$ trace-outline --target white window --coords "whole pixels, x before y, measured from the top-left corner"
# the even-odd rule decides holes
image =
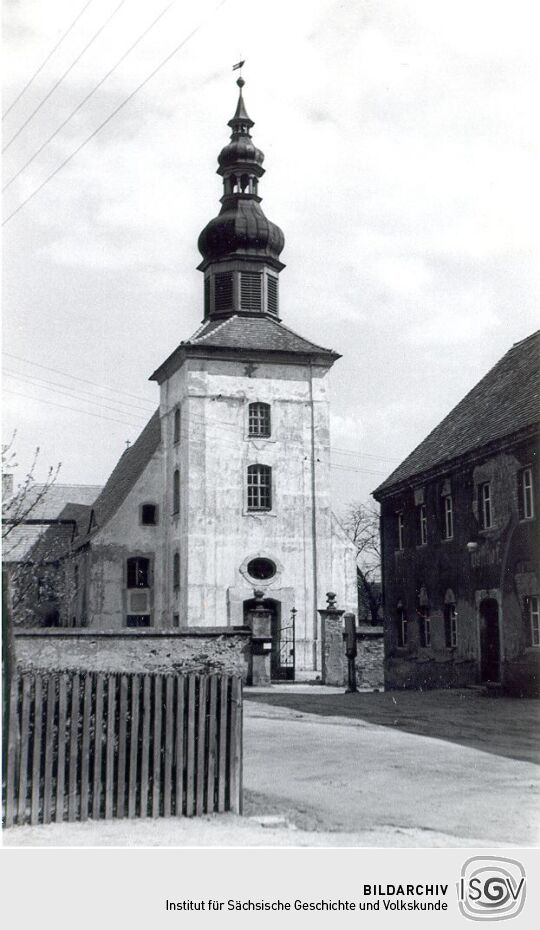
[[[443,507],[444,529],[444,539],[453,539],[453,503],[451,493],[443,496]]]
[[[529,618],[531,643],[532,646],[540,646],[540,629],[539,606],[539,600],[537,596],[530,596],[526,598],[526,605]]]
[[[260,402],[257,402],[249,404],[248,431],[249,437],[270,437],[271,433],[271,409],[269,404]]]
[[[419,627],[420,639],[420,643],[421,647],[426,648],[431,645],[431,621],[429,615],[429,609],[426,607],[421,607],[419,610],[420,623]]]
[[[403,550],[404,546],[404,518],[403,511],[399,511],[396,516],[397,520],[397,546],[398,550]]]
[[[447,648],[454,648],[457,646],[458,630],[458,618],[455,604],[446,604],[444,613],[445,625],[445,644]]]
[[[490,529],[493,525],[493,514],[491,488],[491,482],[484,482],[479,487],[479,506],[480,524],[482,529]]]
[[[534,515],[533,476],[533,472],[531,467],[525,467],[519,474],[519,482],[518,486],[519,502],[520,519],[532,519]]]
[[[418,535],[419,545],[427,545],[427,518],[426,505],[422,503],[418,508]]]
[[[258,464],[248,466],[247,473],[247,503],[249,511],[269,511],[272,507],[272,470],[269,466]]]

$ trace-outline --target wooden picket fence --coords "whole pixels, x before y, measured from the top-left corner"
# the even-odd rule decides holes
[[[242,777],[242,687],[240,678],[222,675],[116,674],[84,672],[29,672],[15,676],[11,685],[7,763],[4,778],[4,821],[7,826],[93,819],[192,816],[225,811],[241,812]]]

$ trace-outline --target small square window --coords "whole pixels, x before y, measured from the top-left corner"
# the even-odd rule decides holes
[[[157,505],[153,504],[143,504],[141,507],[141,523],[148,526],[153,525],[157,525],[158,521],[158,509]]]

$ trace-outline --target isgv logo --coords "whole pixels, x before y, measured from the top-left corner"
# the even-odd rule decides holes
[[[486,856],[469,858],[463,865],[457,888],[460,912],[466,917],[473,920],[503,920],[517,916],[523,908],[526,895],[526,877],[524,867],[516,860],[501,857]]]

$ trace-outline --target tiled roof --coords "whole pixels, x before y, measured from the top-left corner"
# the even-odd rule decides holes
[[[212,320],[203,325],[184,345],[201,345],[227,348],[254,349],[281,352],[290,352],[310,355],[317,354],[338,355],[331,350],[313,343],[300,336],[280,322],[265,315],[248,317],[242,317],[234,315],[222,321]]]
[[[57,520],[67,504],[83,504],[88,505],[93,503],[102,489],[101,485],[66,484],[55,483],[48,487],[40,500],[34,505],[28,514],[28,518],[34,520]],[[40,483],[34,483],[25,494],[24,507],[25,511],[43,492],[44,484]],[[8,507],[8,520],[9,518],[9,501],[4,502]]]
[[[191,338],[181,343],[171,355],[151,376],[151,380],[162,380],[179,364],[184,354],[191,348],[200,348],[217,351],[230,349],[243,352],[276,353],[309,357],[319,356],[333,361],[341,356],[334,351],[320,346],[300,336],[282,323],[266,315],[250,316],[233,315],[221,320],[210,320],[202,324]]]
[[[514,345],[503,357],[427,437],[373,493],[377,498],[393,487],[435,467],[470,453],[492,442],[539,424],[540,418],[540,330]]]
[[[93,508],[96,527],[102,527],[116,511],[138,479],[159,445],[161,438],[159,408],[153,415],[133,445],[125,450],[96,501]]]

